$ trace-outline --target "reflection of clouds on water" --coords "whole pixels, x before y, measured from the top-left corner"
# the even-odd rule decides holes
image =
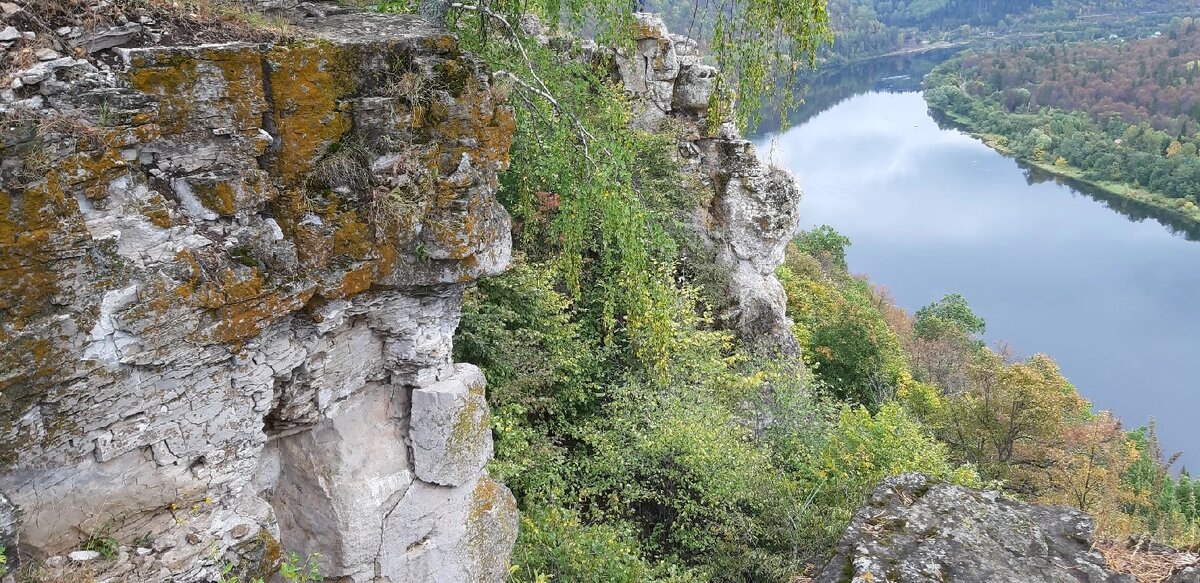
[[[939,129],[919,94],[870,93],[851,98],[776,138],[774,161],[796,173],[805,190],[801,213],[804,226],[829,223],[853,240],[847,256],[851,267],[890,287],[901,305],[912,310],[953,291],[962,292],[988,321],[988,340],[1007,339],[1023,354],[1046,352],[1057,359],[1070,379],[1101,408],[1113,408],[1133,427],[1157,416],[1167,449],[1191,449],[1186,459],[1200,465],[1200,431],[1191,418],[1200,407],[1193,353],[1200,344],[1200,310],[1193,299],[1200,290],[1200,245],[1174,235],[1156,221],[1132,221],[1102,203],[1054,181],[1030,181],[1021,167],[959,131]]]

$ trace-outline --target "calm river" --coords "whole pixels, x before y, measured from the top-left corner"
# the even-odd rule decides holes
[[[1047,353],[1057,360],[1065,374],[1098,409],[1113,409],[1131,429],[1155,418],[1165,450],[1186,452],[1180,464],[1200,469],[1200,365],[1200,244],[1162,223],[1116,203],[1106,203],[1070,187],[1037,176],[974,139],[932,119],[913,81],[875,67],[864,83],[839,81],[841,99],[825,94],[795,120],[790,131],[760,137],[760,154],[793,171],[804,187],[803,228],[827,223],[850,238],[849,267],[888,287],[900,305],[912,311],[951,292],[961,292],[987,324],[987,341],[1008,341],[1019,354]]]

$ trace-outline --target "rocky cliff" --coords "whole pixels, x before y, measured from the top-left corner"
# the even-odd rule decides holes
[[[485,68],[450,36],[408,17],[338,11],[305,20],[283,40],[263,42],[155,32],[156,17],[132,15],[111,26],[32,28],[41,19],[5,4],[5,23],[19,34],[0,43],[5,88],[0,93],[0,520],[0,543],[18,546],[22,561],[39,561],[89,545],[112,551],[87,568],[131,581],[208,581],[225,565],[244,576],[271,571],[282,551],[319,552],[324,575],[342,581],[498,581],[504,578],[517,523],[513,496],[483,470],[492,448],[482,374],[450,359],[464,285],[505,268],[510,253],[509,216],[494,198],[497,173],[505,167],[514,124],[511,111],[494,97]]]
[[[703,63],[696,41],[669,32],[659,16],[640,12],[635,15],[634,49],[618,51],[615,60],[618,76],[633,99],[633,126],[650,131],[660,130],[665,121],[683,122],[684,132],[680,139],[680,152],[686,171],[712,194],[691,216],[691,227],[707,249],[708,255],[692,260],[713,265],[722,276],[715,307],[722,325],[736,332],[745,343],[755,349],[794,355],[800,352],[786,313],[786,296],[774,272],[783,262],[785,248],[794,236],[799,225],[800,190],[793,176],[785,170],[760,162],[750,141],[743,138],[732,124],[724,123],[716,132],[708,131],[706,116],[714,88],[716,69]]]

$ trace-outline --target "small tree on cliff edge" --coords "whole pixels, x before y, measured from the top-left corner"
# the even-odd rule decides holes
[[[786,111],[793,106],[798,70],[814,67],[817,49],[832,38],[828,24],[827,0],[692,0],[693,25],[685,32],[703,42],[719,71],[714,99],[717,104],[735,104],[727,116],[743,127],[757,125],[764,104]],[[418,0],[417,12],[430,21],[443,24],[457,12],[469,12],[499,22],[502,33],[517,36],[519,27],[513,26],[521,14],[532,13],[552,22],[562,23],[575,30],[589,28],[601,43],[627,43],[633,26],[634,0],[548,0],[532,3],[521,0],[498,0],[491,2],[457,2],[453,0]],[[535,79],[526,80],[536,87]]]

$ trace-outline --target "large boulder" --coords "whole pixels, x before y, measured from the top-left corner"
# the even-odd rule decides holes
[[[954,485],[936,483],[921,474],[906,474],[885,480],[873,493],[866,505],[857,512],[838,546],[837,554],[814,581],[818,583],[1036,583],[1134,583],[1134,578],[1107,570],[1103,556],[1093,549],[1093,522],[1087,515],[1074,509],[1017,502],[994,491],[981,491]]]

